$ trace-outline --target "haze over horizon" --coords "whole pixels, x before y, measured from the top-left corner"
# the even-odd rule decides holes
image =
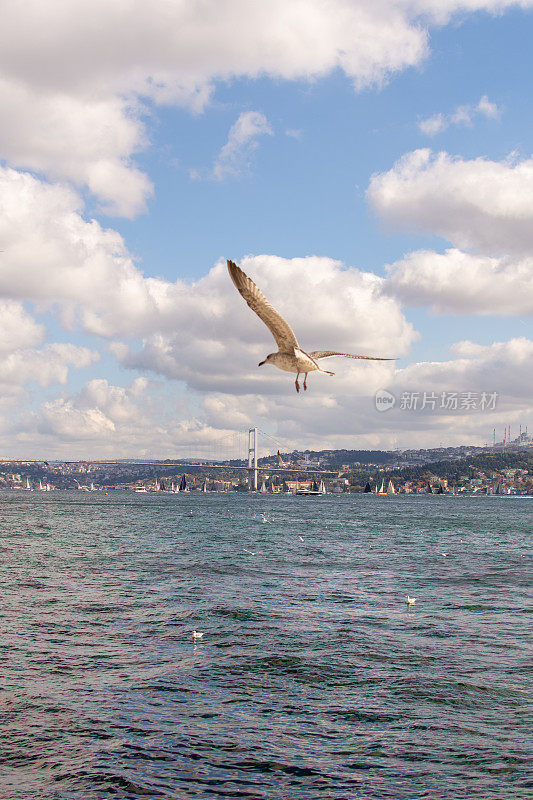
[[[482,444],[511,424],[513,435],[532,420],[533,157],[528,135],[533,123],[531,31],[533,0],[416,0],[340,0],[243,4],[235,0],[141,5],[125,0],[4,4],[0,52],[0,305],[3,325],[0,340],[0,458],[174,458],[256,425],[297,449],[386,449]],[[327,361],[335,376],[309,375],[309,391],[296,396],[292,376],[257,363],[276,349],[271,336],[235,291],[226,271],[226,257],[238,262],[291,324],[304,350],[320,347],[400,358],[396,363]],[[393,394],[395,407],[379,412],[374,398],[381,389]]]

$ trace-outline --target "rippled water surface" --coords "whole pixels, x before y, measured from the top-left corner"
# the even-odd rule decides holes
[[[102,798],[260,798],[265,800],[319,798],[524,800],[533,791],[527,759],[531,743],[531,653],[528,642],[532,498],[499,498],[331,496],[313,498],[205,494],[151,495],[57,492],[49,494],[2,492],[0,496],[1,670],[0,707],[0,800],[98,800]],[[406,608],[405,595],[418,597],[415,607]],[[197,643],[192,640],[193,628],[205,634]],[[264,511],[272,524],[260,521]]]

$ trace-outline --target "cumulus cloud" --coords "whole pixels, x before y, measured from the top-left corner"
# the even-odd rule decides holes
[[[219,263],[202,279],[186,289],[179,312],[173,314],[173,329],[146,336],[140,349],[119,342],[111,348],[122,365],[186,381],[193,389],[229,391],[239,394],[256,391],[275,393],[293,391],[292,382],[284,375],[267,367],[258,369],[257,364],[268,353],[277,349],[270,333],[245,304],[228,278],[225,263]],[[345,268],[333,259],[314,257],[287,259],[267,255],[247,257],[240,262],[243,269],[254,278],[270,300],[289,320],[304,349],[331,347],[369,355],[399,356],[406,353],[416,335],[414,329],[405,319],[397,302],[382,292],[382,280],[373,274]],[[339,370],[345,378],[355,382],[368,379],[372,372],[391,368],[371,362],[344,362]],[[327,378],[318,375],[314,390],[328,393]]]
[[[45,453],[57,450],[79,456],[78,445],[82,443],[84,455],[89,451],[93,457],[116,457],[118,453],[131,457],[176,457],[176,452],[190,455],[191,451],[204,455],[212,451],[216,442],[220,443],[228,433],[228,423],[217,429],[210,427],[207,421],[191,414],[185,419],[172,407],[163,404],[152,386],[143,378],[137,378],[128,386],[116,386],[104,379],[94,379],[85,384],[80,391],[44,403],[34,416],[26,419],[26,426],[14,436],[15,441],[24,439],[30,430]]]
[[[210,425],[217,426],[226,419],[235,420],[235,426],[240,428],[253,424],[273,433],[289,448],[353,447],[354,439],[360,447],[377,448],[438,446],[441,441],[451,445],[468,441],[480,444],[490,440],[492,427],[513,422],[523,422],[532,411],[533,373],[527,366],[533,354],[533,342],[523,337],[486,346],[470,342],[461,342],[454,345],[449,361],[416,363],[384,374],[375,373],[357,385],[341,382],[331,394],[318,394],[312,385],[313,393],[305,398],[288,393],[274,397],[267,394],[258,397],[254,394],[236,396],[229,393],[214,393],[204,405],[204,414]],[[385,388],[396,396],[396,406],[391,410],[379,413],[375,406],[375,392]],[[403,393],[418,397],[416,409],[411,410],[400,407]],[[446,402],[452,392],[457,394],[457,410],[442,407],[444,392]],[[494,408],[481,409],[482,394],[495,395]],[[435,408],[429,402],[423,407],[424,394],[436,397]],[[478,407],[469,409],[462,398],[472,398]]]
[[[468,341],[456,344],[448,361],[416,363],[398,370],[371,367],[367,375],[339,371],[335,378],[314,375],[308,394],[298,395],[292,391],[235,393],[215,390],[207,395],[190,392],[188,406],[181,403],[172,408],[145,379],[137,378],[128,387],[116,386],[103,379],[90,380],[80,391],[45,402],[36,412],[27,414],[9,427],[1,416],[2,408],[8,408],[9,398],[0,401],[0,429],[6,432],[2,442],[14,452],[31,445],[34,451],[54,455],[78,457],[81,443],[84,457],[149,456],[174,456],[178,453],[213,458],[218,453],[238,455],[239,437],[251,424],[270,432],[283,447],[353,447],[355,440],[360,447],[431,446],[443,441],[449,444],[489,441],[493,426],[522,422],[532,410],[533,374],[528,367],[533,355],[533,342],[524,337],[487,346]],[[479,398],[483,392],[497,395],[494,410],[461,410],[461,394]],[[395,408],[384,413],[376,411],[374,399],[376,391],[382,387],[392,391],[398,399]],[[455,411],[440,407],[441,393],[458,392],[460,406]],[[417,410],[402,410],[400,402],[403,393],[419,395]],[[422,408],[423,393],[437,398],[436,408]],[[271,440],[262,439],[265,450],[276,449]],[[320,390],[320,379],[330,391]]]
[[[26,311],[21,303],[11,300],[4,300],[0,299],[0,318],[2,322],[0,332],[0,356],[21,348],[29,347],[42,342],[44,335],[44,327],[36,322]]]
[[[120,235],[80,216],[78,196],[62,187],[46,184],[31,176],[7,168],[0,171],[0,233],[5,250],[0,261],[0,295],[12,300],[31,299],[38,307],[57,309],[65,325],[72,327],[79,325],[89,333],[118,340],[114,351],[125,364],[187,381],[195,387],[210,388],[235,385],[236,391],[244,391],[244,384],[265,385],[265,378],[255,370],[260,357],[274,348],[270,334],[248,309],[228,277],[225,263],[217,264],[206,276],[192,284],[145,277],[136,267]],[[251,272],[274,303],[287,313],[308,348],[328,347],[351,348],[368,354],[403,355],[416,335],[394,299],[382,292],[383,280],[370,273],[345,268],[333,259],[313,257],[289,260],[266,255],[243,259],[243,267]],[[144,342],[140,350],[124,343],[143,336]]]
[[[0,77],[0,95],[3,111],[3,123],[0,129],[0,155],[20,167],[31,169],[53,178],[66,179],[80,186],[87,186],[101,201],[103,212],[131,218],[145,209],[145,202],[152,192],[152,182],[131,163],[131,156],[147,144],[139,119],[121,98],[115,97],[89,100],[59,92],[43,93],[40,87],[32,87]]]
[[[248,168],[251,156],[258,146],[258,137],[273,134],[272,129],[264,114],[256,111],[242,112],[238,119],[231,127],[226,144],[222,148],[213,167],[213,177],[218,180],[223,180],[229,177],[237,177]]]
[[[448,114],[438,113],[419,121],[418,126],[420,131],[426,135],[433,136],[444,131],[452,125],[460,125],[471,126],[475,117],[481,115],[490,118],[496,118],[500,115],[500,110],[496,104],[490,101],[487,95],[484,95],[476,105],[465,105],[457,107],[452,113]]]
[[[134,166],[133,155],[147,142],[142,114],[148,104],[182,104],[200,112],[210,100],[217,82],[245,76],[292,80],[312,80],[342,69],[357,89],[385,82],[392,74],[421,62],[428,52],[427,25],[444,25],[455,13],[483,9],[495,14],[513,6],[530,7],[530,0],[417,0],[383,0],[379,3],[311,0],[295,3],[273,0],[268,3],[243,3],[239,0],[191,0],[185,4],[156,0],[148,5],[131,0],[70,0],[28,1],[23,4],[11,3],[4,6],[0,36],[0,102],[4,112],[4,125],[0,137],[0,156],[13,166],[27,168],[89,187],[109,213],[132,216],[143,209],[152,190],[149,179]]]
[[[508,316],[533,315],[533,258],[494,257],[470,254],[456,249],[448,249],[442,254],[427,250],[421,250],[410,253],[402,259],[387,267],[389,275],[386,290],[406,304],[413,306],[431,306],[436,313],[476,314]]]
[[[31,300],[42,308],[59,308],[64,326],[73,327],[78,321],[86,331],[103,336],[137,332],[150,329],[154,316],[160,316],[171,304],[172,284],[156,279],[145,279],[134,263],[120,235],[113,230],[103,228],[95,221],[86,221],[81,214],[82,202],[76,193],[62,186],[43,182],[30,175],[7,168],[0,168],[0,236],[4,250],[0,259],[0,297]]]
[[[49,386],[53,384],[66,384],[69,376],[69,367],[79,369],[90,366],[99,359],[99,354],[88,348],[67,343],[53,343],[38,349],[34,348],[18,349],[8,354],[3,356],[0,378],[0,388],[10,385],[22,387],[34,382],[43,387]]]
[[[497,161],[480,158],[469,160],[451,156],[444,152],[435,155],[427,148],[405,154],[389,171],[373,176],[367,191],[367,198],[374,209],[385,221],[397,226],[414,228],[442,236],[460,248],[475,249],[494,255],[529,255],[533,246],[533,159]]]

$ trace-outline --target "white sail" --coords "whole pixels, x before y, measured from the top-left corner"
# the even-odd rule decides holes
[[[382,480],[381,486],[378,493],[380,494],[384,494],[385,493],[384,486],[384,480]]]
[[[387,490],[387,494],[395,494],[395,489],[393,484],[391,480],[390,479],[388,485]]]

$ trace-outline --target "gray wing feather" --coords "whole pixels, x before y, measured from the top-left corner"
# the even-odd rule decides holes
[[[391,358],[373,357],[361,355],[356,355],[342,352],[334,351],[317,351],[309,352],[308,354],[311,358],[315,359],[319,359],[326,358],[334,356],[341,356],[356,359],[372,360],[381,361],[393,361],[397,359]]]
[[[252,280],[233,262],[228,259],[227,264],[229,273],[235,286],[250,308],[255,312],[268,328],[274,337],[280,351],[291,351],[299,346],[294,333],[289,325],[270,303]]]

